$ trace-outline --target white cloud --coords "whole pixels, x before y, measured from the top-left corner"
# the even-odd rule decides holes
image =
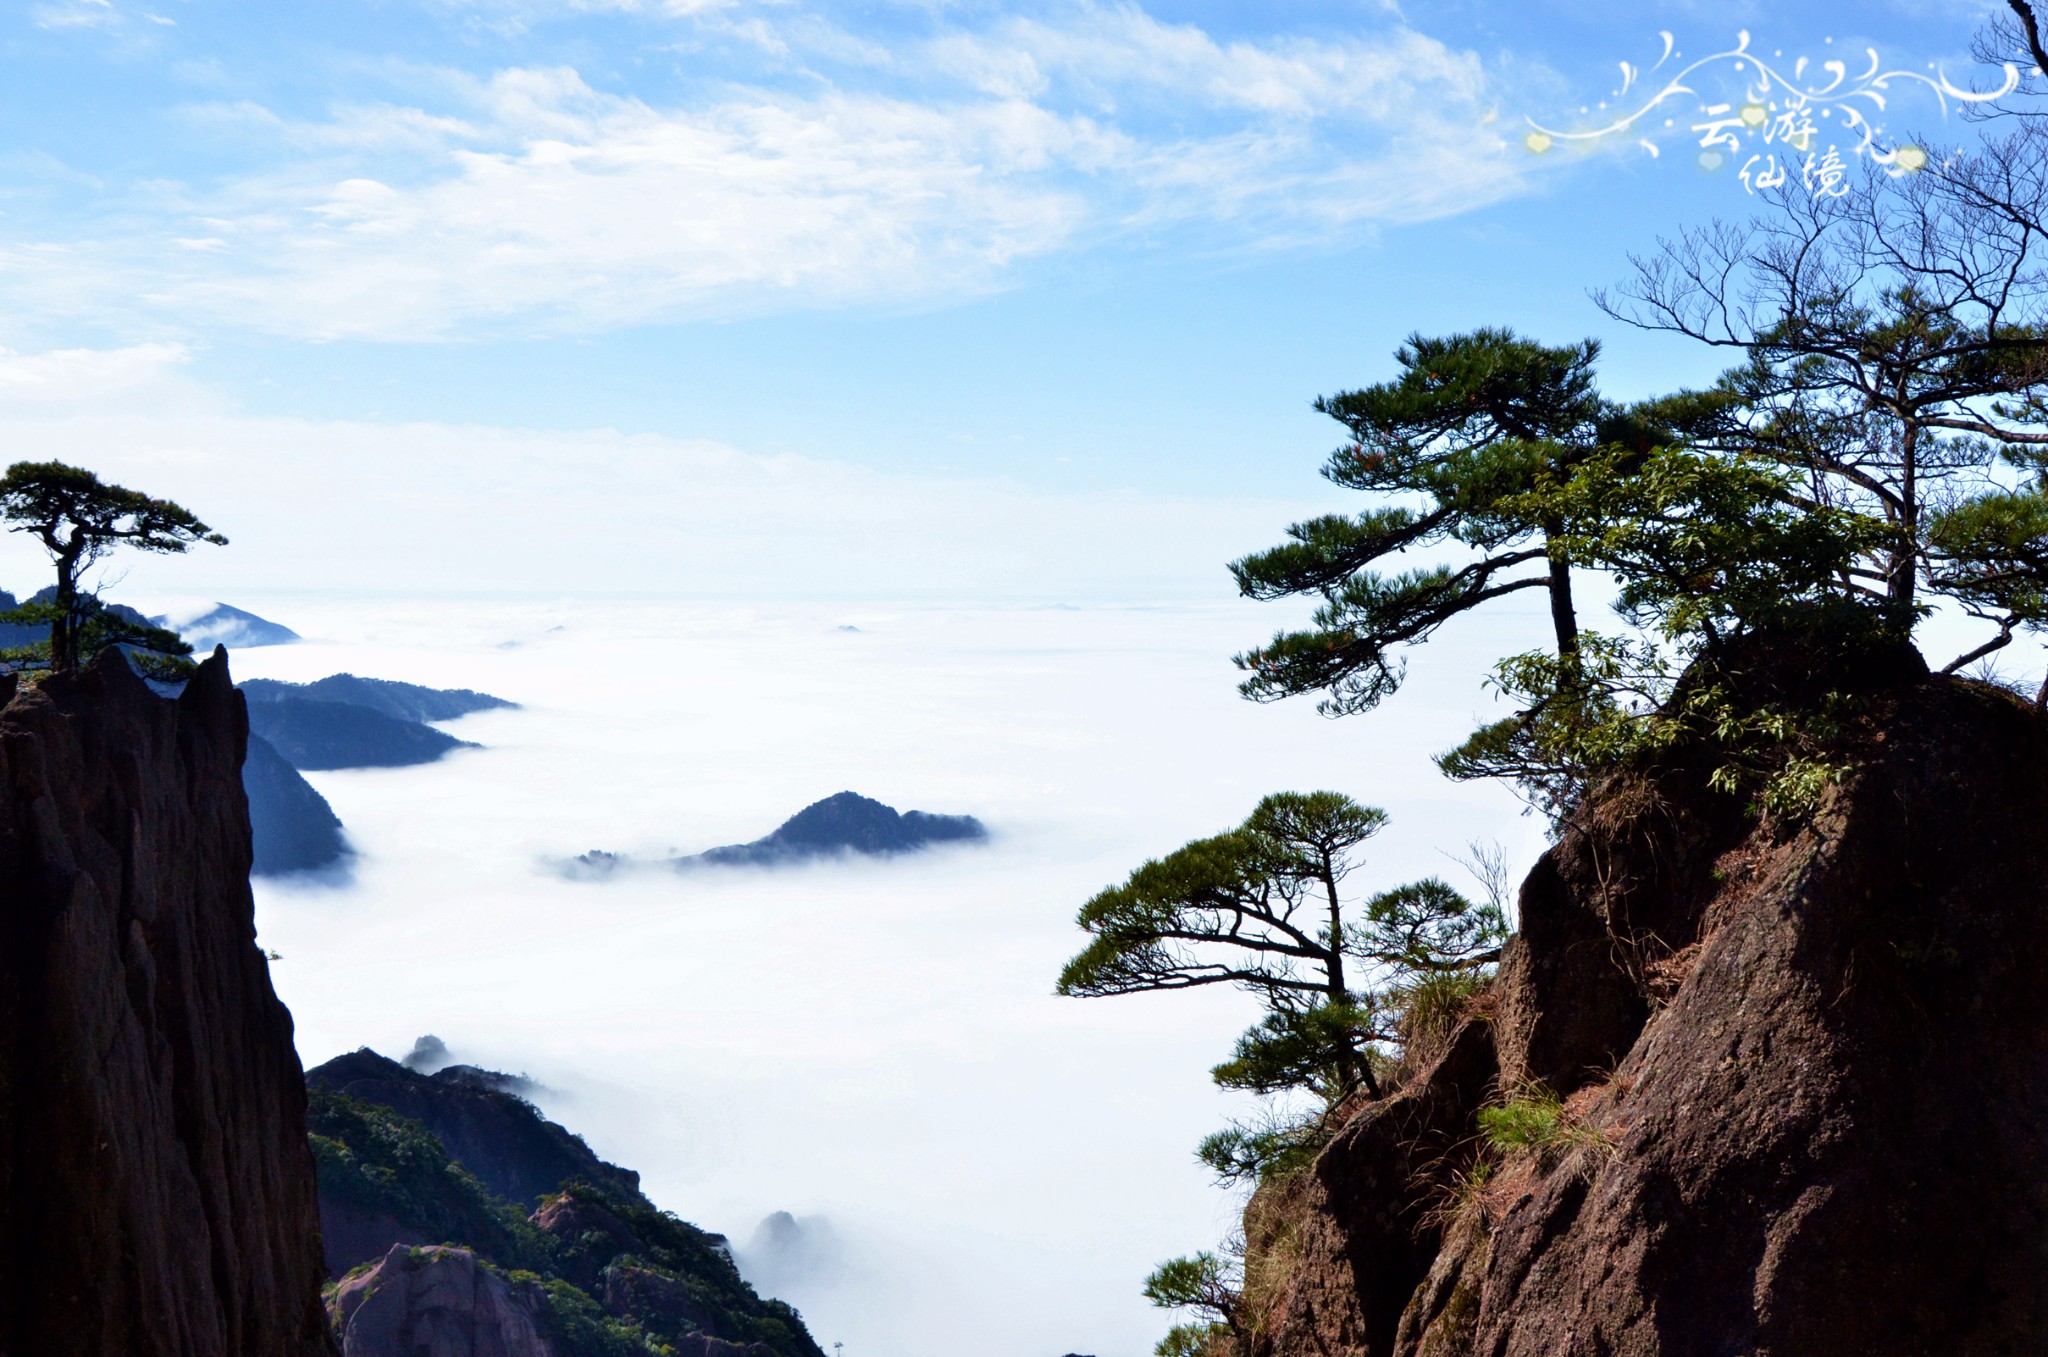
[[[678,113],[596,93],[569,72],[513,71],[486,91],[496,131],[517,145],[449,148],[449,173],[410,183],[360,175],[324,181],[301,173],[245,183],[207,209],[208,230],[185,239],[225,240],[228,267],[195,271],[172,263],[157,295],[177,309],[321,336],[432,337],[475,323],[531,316],[581,329],[750,307],[928,296],[984,285],[1015,258],[1056,248],[1084,223],[1087,204],[1069,188],[1030,180],[1051,165],[1101,158],[1098,133],[1024,103],[987,102],[952,110],[875,97],[829,94],[810,100],[738,99],[702,113]],[[369,119],[355,124],[382,136],[393,120]]]
[[[90,27],[112,27],[122,23],[122,16],[109,0],[67,0],[63,3],[40,4],[34,8],[33,15],[37,26],[52,29]]]
[[[15,414],[53,410],[76,411],[106,406],[110,402],[146,404],[157,410],[187,410],[212,404],[181,377],[179,370],[188,360],[190,351],[178,344],[153,343],[114,349],[69,349],[26,354],[0,348],[0,410]]]
[[[423,75],[417,103],[350,103],[317,120],[289,119],[253,102],[194,108],[199,125],[271,148],[267,165],[209,185],[162,183],[116,225],[41,248],[0,249],[0,275],[44,308],[132,309],[137,296],[160,316],[326,338],[430,339],[487,331],[558,332],[786,308],[944,299],[1006,285],[1021,260],[1102,243],[1126,231],[1185,231],[1202,249],[1280,246],[1465,211],[1515,191],[1528,169],[1488,126],[1489,79],[1477,59],[1402,27],[1369,38],[1220,41],[1196,26],[1164,24],[1136,8],[1072,4],[1050,18],[1004,20],[978,29],[943,21],[926,37],[878,45],[801,12],[756,39],[795,50],[790,87],[705,85],[686,103],[602,90],[571,67],[514,67],[480,79],[442,70]],[[842,62],[831,79],[801,62]]]
[[[1044,494],[989,477],[880,473],[821,456],[761,455],[709,440],[623,433],[249,416],[225,407],[185,371],[187,354],[173,345],[0,355],[0,439],[9,460],[55,458],[86,465],[110,479],[184,502],[233,539],[232,549],[126,563],[132,588],[168,592],[330,591],[344,577],[350,590],[425,595],[470,593],[786,597],[1117,599],[1228,595],[1220,563],[1260,543],[1303,506],[1100,493]],[[0,583],[38,575],[40,554],[22,539],[0,534]]]

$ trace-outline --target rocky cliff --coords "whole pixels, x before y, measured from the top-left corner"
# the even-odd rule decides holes
[[[274,995],[252,925],[250,829],[240,781],[246,731],[244,709],[218,650],[174,702],[156,697],[112,650],[85,670],[18,692],[0,684],[0,882],[7,907],[0,911],[0,1352],[13,1357],[311,1357],[332,1352],[321,1304],[322,1269],[313,1160],[305,1144],[305,1099],[289,1015]]]
[[[1914,657],[1894,657],[1856,672],[1858,712],[1842,742],[1854,768],[1800,821],[1760,822],[1681,760],[1610,779],[1581,810],[1521,890],[1521,926],[1492,992],[1453,1037],[1417,1063],[1401,1091],[1358,1112],[1306,1173],[1262,1186],[1247,1216],[1247,1339],[1257,1357],[1606,1357],[1968,1357],[2048,1351],[2048,1010],[2040,986],[2048,929],[2048,725],[2029,704],[1989,685],[1929,677]],[[1479,1134],[1483,1105],[1516,1105],[1520,1139]]]

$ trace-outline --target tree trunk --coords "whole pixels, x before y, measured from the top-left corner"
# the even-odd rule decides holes
[[[1561,558],[1552,537],[1548,542],[1550,553],[1548,594],[1559,659],[1577,665],[1579,631],[1576,620],[1569,563]]]
[[[75,587],[61,576],[55,599],[57,611],[50,624],[50,657],[52,672],[66,672],[76,668],[75,642],[71,620],[75,599]]]
[[[51,668],[53,672],[67,672],[78,668],[78,637],[74,623],[78,593],[76,581],[79,557],[75,554],[63,554],[56,557],[57,580],[55,596],[57,615],[51,622],[50,635]]]
[[[1889,599],[1902,610],[1910,610],[1916,596],[1918,549],[1917,454],[1918,426],[1908,417],[1902,421],[1901,444],[1901,473],[1898,535],[1888,573],[1887,592]]]

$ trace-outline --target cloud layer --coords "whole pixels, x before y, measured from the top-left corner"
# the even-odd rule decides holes
[[[1043,493],[992,477],[883,473],[824,457],[763,455],[710,440],[589,430],[558,430],[245,416],[223,408],[184,372],[181,349],[152,345],[0,356],[0,434],[12,458],[85,460],[107,478],[184,502],[232,539],[230,549],[123,561],[128,587],[210,598],[295,591],[406,594],[988,599],[1046,602],[1229,597],[1222,562],[1263,543],[1307,505],[1113,492]],[[17,534],[0,534],[0,584],[19,590],[47,572],[39,550]]]

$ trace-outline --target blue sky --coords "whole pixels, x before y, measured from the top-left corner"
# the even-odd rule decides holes
[[[753,0],[335,0],[307,7],[197,0],[44,0],[0,16],[0,345],[0,415],[27,402],[16,441],[63,446],[135,435],[94,421],[129,412],[157,431],[203,416],[211,443],[254,439],[228,470],[304,492],[316,458],[274,420],[313,428],[561,431],[711,442],[751,458],[822,460],[920,488],[963,479],[1028,494],[1323,505],[1314,471],[1334,432],[1307,409],[1313,395],[1374,380],[1405,333],[1505,323],[1545,337],[1603,336],[1610,389],[1632,395],[1710,375],[1712,357],[1620,330],[1587,300],[1662,232],[1751,209],[1731,163],[1710,174],[1693,161],[1692,107],[1741,83],[1724,65],[1704,74],[1653,158],[1632,132],[1587,151],[1526,149],[1527,120],[1581,127],[1653,87],[1650,75],[1617,101],[1622,62],[1653,66],[1670,32],[1677,64],[1737,42],[1791,62],[1875,48],[1885,69],[1975,79],[1967,44],[1990,4],[1910,0],[1865,5],[1382,3],[758,3]],[[1964,135],[1923,87],[1895,86],[1886,116],[1895,127]]]

